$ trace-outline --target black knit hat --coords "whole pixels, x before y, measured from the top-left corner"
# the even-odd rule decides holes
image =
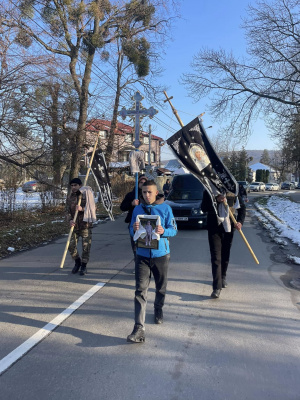
[[[75,184],[82,185],[82,181],[78,178],[74,178],[70,181],[70,185],[73,184]]]

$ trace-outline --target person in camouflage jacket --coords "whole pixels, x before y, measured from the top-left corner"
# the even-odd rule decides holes
[[[80,269],[80,275],[85,275],[87,271],[87,264],[89,260],[89,257],[92,239],[92,222],[84,222],[84,209],[86,205],[86,199],[85,194],[80,192],[81,185],[83,184],[79,178],[75,178],[70,181],[71,189],[71,193],[67,200],[67,218],[70,224],[70,227],[74,226],[74,230],[72,235],[68,249],[75,263],[71,273],[76,274]],[[80,258],[77,247],[79,237],[83,238],[82,239],[82,257]],[[78,215],[74,224],[74,218],[77,208],[78,210]],[[81,202],[80,206],[77,204],[81,195]]]

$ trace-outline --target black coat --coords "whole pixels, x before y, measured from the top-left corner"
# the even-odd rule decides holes
[[[136,198],[135,193],[135,187],[132,191],[126,194],[121,204],[120,205],[120,209],[125,212],[126,211],[128,211],[125,221],[126,223],[130,223],[131,221],[133,211],[135,206],[132,206],[132,201]],[[138,198],[141,202],[142,194],[142,190],[140,189],[138,189]]]
[[[211,198],[207,191],[205,189],[201,206],[202,211],[207,213],[207,229],[210,231],[216,231],[220,229],[223,229],[223,225],[218,223],[217,215],[216,215]],[[238,199],[240,204],[240,208],[236,210],[237,212],[236,221],[243,224],[245,219],[246,213],[246,207],[243,198],[238,193]],[[236,196],[232,196],[231,198],[227,198],[228,204],[232,211],[233,204],[234,205],[236,200]],[[231,222],[232,228],[235,226],[231,220]]]

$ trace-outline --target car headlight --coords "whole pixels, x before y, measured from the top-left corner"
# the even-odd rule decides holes
[[[192,208],[191,213],[193,215],[200,215],[204,213],[198,208]]]

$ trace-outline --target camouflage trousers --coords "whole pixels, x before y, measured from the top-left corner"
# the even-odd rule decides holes
[[[80,257],[80,256],[78,252],[77,246],[79,238],[80,236],[82,239],[82,255],[81,259],[83,263],[88,263],[92,239],[92,232],[91,228],[85,228],[87,229],[75,230],[77,231],[74,230],[72,235],[68,249],[73,259],[76,259]]]

